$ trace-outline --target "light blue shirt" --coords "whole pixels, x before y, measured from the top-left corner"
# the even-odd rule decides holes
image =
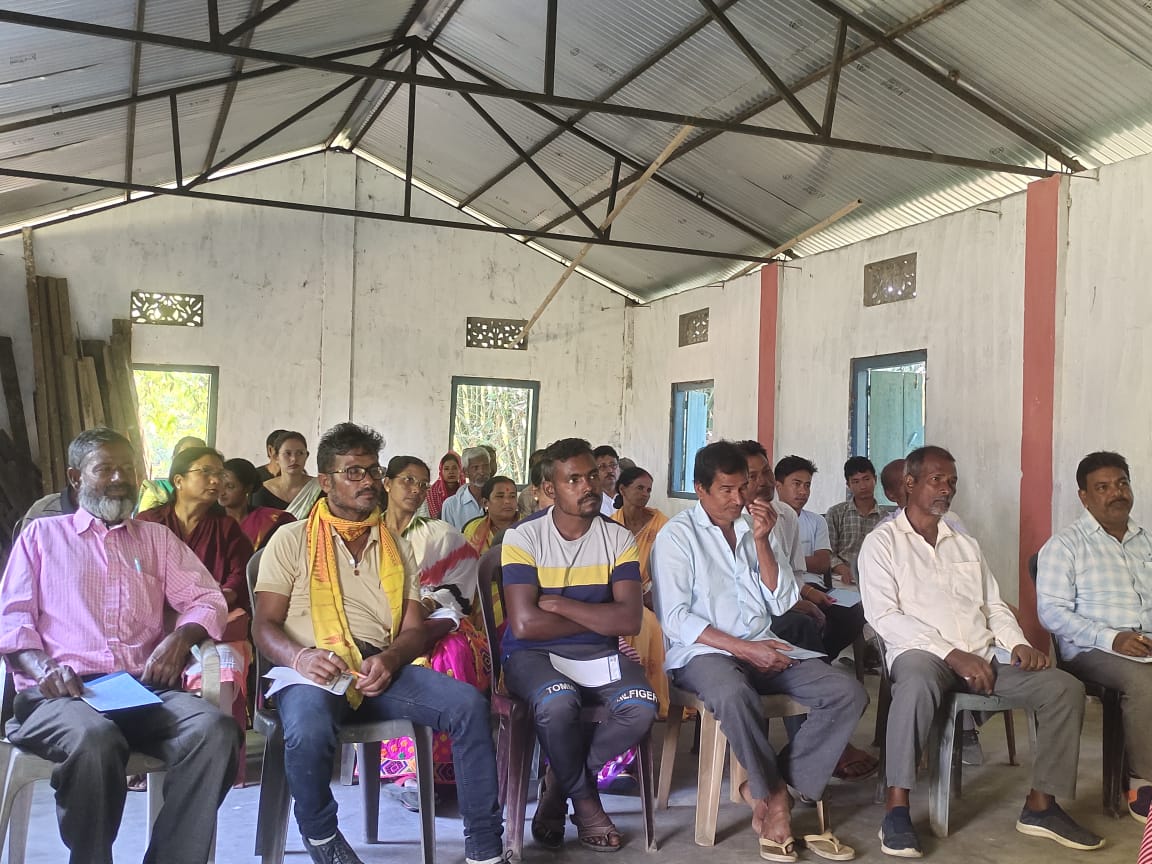
[[[444,502],[441,513],[441,519],[451,524],[458,530],[462,530],[465,525],[474,518],[483,515],[483,510],[479,502],[473,494],[469,484],[463,484],[456,493]]]
[[[778,568],[777,590],[771,591],[763,584],[750,525],[740,518],[733,525],[737,540],[734,552],[718,526],[714,525],[699,502],[674,517],[659,531],[650,554],[655,605],[669,647],[666,654],[665,670],[684,667],[694,656],[710,653],[728,653],[695,641],[709,625],[733,637],[755,641],[776,638],[770,629],[772,616],[788,611],[799,599],[799,589],[787,555],[774,533],[769,539]]]
[[[1085,512],[1078,520],[1051,538],[1039,552],[1037,579],[1037,609],[1040,622],[1056,637],[1063,656],[1068,658],[1095,648],[1109,652],[1117,635],[1126,628],[1152,633],[1152,535],[1130,520],[1122,543],[1110,535],[1090,513]]]

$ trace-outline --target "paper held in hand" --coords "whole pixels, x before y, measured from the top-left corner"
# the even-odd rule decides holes
[[[102,713],[161,704],[162,700],[133,677],[126,672],[116,672],[87,682],[80,698],[96,710]]]
[[[353,680],[353,675],[345,673],[337,677],[334,682],[328,685],[319,684],[289,667],[277,666],[269,670],[263,677],[272,681],[265,696],[270,697],[286,687],[295,684],[305,684],[323,689],[338,695],[343,695]]]
[[[554,669],[581,687],[596,688],[620,680],[621,675],[619,654],[615,654],[602,658],[583,660],[574,660],[550,653],[549,658]]]

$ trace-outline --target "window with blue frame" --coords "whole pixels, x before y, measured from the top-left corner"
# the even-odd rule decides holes
[[[714,381],[708,380],[673,384],[670,432],[670,457],[668,494],[672,497],[683,498],[695,498],[693,483],[694,460],[697,452],[711,441],[713,428]]]

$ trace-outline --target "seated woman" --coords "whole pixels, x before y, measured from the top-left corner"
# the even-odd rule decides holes
[[[295,521],[295,517],[286,510],[269,507],[252,507],[250,501],[251,495],[262,486],[258,469],[249,461],[239,457],[223,462],[224,473],[220,482],[218,504],[237,522],[256,550],[262,549],[276,530],[281,525]]]
[[[420,572],[421,603],[430,611],[425,623],[428,654],[416,662],[473,685],[486,694],[490,684],[491,657],[486,639],[469,618],[474,611],[477,582],[477,553],[449,523],[417,515],[429,488],[429,469],[423,461],[413,456],[394,456],[389,462],[384,480],[385,500],[384,526],[410,543]],[[401,805],[414,812],[419,810],[415,778],[415,751],[410,737],[383,742],[380,771],[381,777],[399,785]],[[441,784],[455,784],[450,741],[444,733],[435,733],[433,754],[435,781]]]
[[[463,527],[463,535],[479,555],[487,551],[494,543],[498,543],[504,531],[517,522],[517,489],[514,481],[504,476],[495,476],[487,481],[482,488],[480,503],[486,514],[470,521]]]
[[[213,448],[194,447],[182,451],[173,460],[169,477],[174,489],[172,501],[139,514],[138,519],[165,525],[190,548],[221,587],[229,610],[229,620],[219,649],[222,689],[221,704],[226,704],[225,685],[233,689],[231,702],[233,716],[242,730],[247,728],[246,696],[248,667],[251,661],[251,649],[248,640],[251,610],[245,570],[253,551],[252,544],[237,524],[218,504],[219,486],[224,469],[222,456]],[[199,672],[186,673],[185,689],[199,689]],[[244,767],[241,759],[238,773],[242,776]]]
[[[290,431],[280,435],[275,444],[277,458],[281,471],[279,476],[269,479],[251,496],[252,507],[269,507],[288,511],[295,519],[305,519],[321,493],[317,480],[306,473],[306,464],[309,455],[306,440],[301,433]]]
[[[450,451],[440,458],[438,479],[429,487],[424,507],[428,515],[433,519],[440,519],[444,502],[458,491],[461,483],[462,469],[460,457],[454,451]]]
[[[173,486],[168,478],[156,478],[143,481],[138,498],[137,513],[144,512],[169,502],[173,492]],[[195,436],[185,436],[178,440],[173,449],[172,454],[173,459],[184,450],[193,447],[203,447],[207,446],[204,440]]]
[[[653,608],[650,556],[653,543],[658,532],[669,520],[661,511],[647,507],[652,491],[653,477],[639,466],[623,470],[618,480],[613,520],[627,528],[635,538],[639,555],[644,608],[640,633],[635,636],[623,637],[639,656],[649,682],[659,699],[659,718],[667,715],[669,700],[667,676],[664,670],[665,651],[663,634]]]

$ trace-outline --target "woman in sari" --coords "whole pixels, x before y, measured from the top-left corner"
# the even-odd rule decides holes
[[[459,490],[462,472],[460,457],[454,451],[450,451],[440,458],[438,479],[428,488],[425,505],[428,515],[433,519],[440,519],[444,502]]]
[[[269,507],[288,511],[295,519],[305,519],[321,493],[317,480],[306,473],[306,465],[309,454],[305,437],[300,432],[288,431],[279,436],[275,445],[280,474],[264,482],[253,495],[251,500],[254,507]]]
[[[639,656],[647,677],[659,701],[659,717],[663,718],[667,715],[669,695],[667,677],[664,670],[665,650],[662,630],[653,609],[650,557],[653,543],[658,532],[669,520],[658,510],[647,506],[651,496],[653,480],[650,474],[642,468],[633,467],[623,470],[617,482],[617,495],[614,502],[616,509],[612,516],[613,520],[627,528],[634,536],[638,547],[644,605],[641,629],[638,635],[625,638]]]
[[[487,480],[482,489],[480,502],[486,514],[470,521],[463,527],[463,535],[480,556],[496,542],[500,542],[504,531],[517,521],[517,489],[514,481],[505,476],[497,476]]]
[[[252,655],[248,640],[251,609],[246,577],[246,568],[254,547],[238,525],[218,504],[219,486],[224,470],[222,457],[214,448],[194,447],[184,450],[174,458],[169,475],[174,490],[171,502],[138,514],[138,519],[165,525],[190,548],[220,586],[229,609],[228,622],[219,649],[222,691],[221,704],[226,703],[226,687],[232,690],[231,713],[242,731],[247,728],[247,674]],[[193,690],[200,688],[200,671],[197,662],[185,672],[184,689]],[[244,760],[240,760],[237,781],[243,781]]]
[[[289,511],[268,507],[252,507],[250,503],[251,494],[262,485],[258,469],[249,461],[239,457],[223,462],[224,472],[220,483],[218,502],[228,515],[237,522],[256,550],[262,549],[280,525],[296,521]]]
[[[388,463],[384,483],[386,506],[383,520],[388,530],[410,542],[420,574],[421,602],[430,613],[425,622],[428,655],[415,661],[487,692],[491,675],[491,657],[486,639],[470,619],[475,607],[478,555],[458,531],[446,522],[417,515],[429,488],[430,471],[425,463],[414,456],[394,456]],[[383,742],[380,771],[382,779],[394,781],[403,807],[418,812],[414,746],[410,738],[399,738]],[[443,732],[437,732],[434,737],[433,754],[435,782],[442,784],[455,784],[450,740]]]
[[[143,481],[139,495],[137,507],[138,514],[167,503],[172,499],[173,487],[169,478],[156,478]],[[184,450],[193,447],[203,447],[207,446],[204,440],[195,436],[185,436],[177,441],[172,453],[172,460]]]

